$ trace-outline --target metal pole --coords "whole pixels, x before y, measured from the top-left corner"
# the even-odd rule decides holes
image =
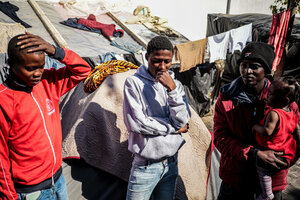
[[[231,0],[227,0],[226,14],[230,14],[230,10]]]

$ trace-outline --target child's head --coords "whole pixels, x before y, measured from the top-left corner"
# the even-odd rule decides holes
[[[270,86],[267,100],[267,104],[272,107],[275,108],[282,108],[288,105],[294,101],[295,101],[295,93],[298,87],[297,85],[297,81],[292,77],[280,77],[272,82]]]
[[[20,40],[17,38],[20,36],[25,35],[23,34],[14,37],[9,41],[8,48],[8,62],[10,66],[10,73],[11,73],[21,79],[17,81],[21,81],[28,86],[31,87],[39,83],[42,77],[44,70],[45,59],[45,55],[43,51],[31,52],[27,52],[28,50],[33,48],[37,46],[32,46],[24,48],[21,48],[21,46],[17,44]]]
[[[148,44],[147,49],[146,58],[148,62],[148,69],[150,73],[153,77],[155,77],[158,71],[164,71],[168,70],[171,66],[174,50],[172,43],[166,37],[162,36],[157,36],[150,40]]]

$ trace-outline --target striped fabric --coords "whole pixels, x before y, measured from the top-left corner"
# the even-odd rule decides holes
[[[132,63],[127,61],[117,60],[112,60],[103,63],[95,67],[88,76],[86,80],[84,82],[84,91],[87,93],[91,93],[97,89],[105,79],[107,77],[114,74],[127,71],[130,69],[136,69],[140,66],[137,66]]]
[[[258,200],[270,200],[274,198],[274,194],[272,192],[272,179],[271,174],[268,170],[261,167],[257,166],[257,170],[260,182],[260,187],[261,185],[262,193],[255,199]]]

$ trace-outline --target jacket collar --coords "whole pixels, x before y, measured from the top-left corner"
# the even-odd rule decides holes
[[[21,80],[15,75],[12,73],[10,73],[7,78],[3,84],[8,88],[14,90],[29,92],[31,92],[33,88],[28,86]]]
[[[239,77],[230,83],[223,86],[220,90],[220,92],[228,98],[232,100],[237,103],[252,103],[252,102],[245,92],[245,86],[243,82],[241,77]],[[266,78],[264,88],[262,92],[263,93],[268,84],[268,80]]]

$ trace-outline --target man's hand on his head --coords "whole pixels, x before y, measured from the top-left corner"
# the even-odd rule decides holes
[[[44,51],[46,53],[50,56],[53,56],[55,53],[55,48],[51,44],[47,42],[39,36],[26,32],[26,35],[20,36],[18,38],[20,41],[16,44],[21,46],[19,47],[22,49],[29,47],[35,46],[37,47],[32,48],[27,51],[28,52]]]
[[[159,71],[156,75],[156,76],[155,80],[159,82],[165,87],[166,87],[168,92],[169,92],[175,89],[176,87],[176,85],[173,79],[169,73],[168,71]]]

